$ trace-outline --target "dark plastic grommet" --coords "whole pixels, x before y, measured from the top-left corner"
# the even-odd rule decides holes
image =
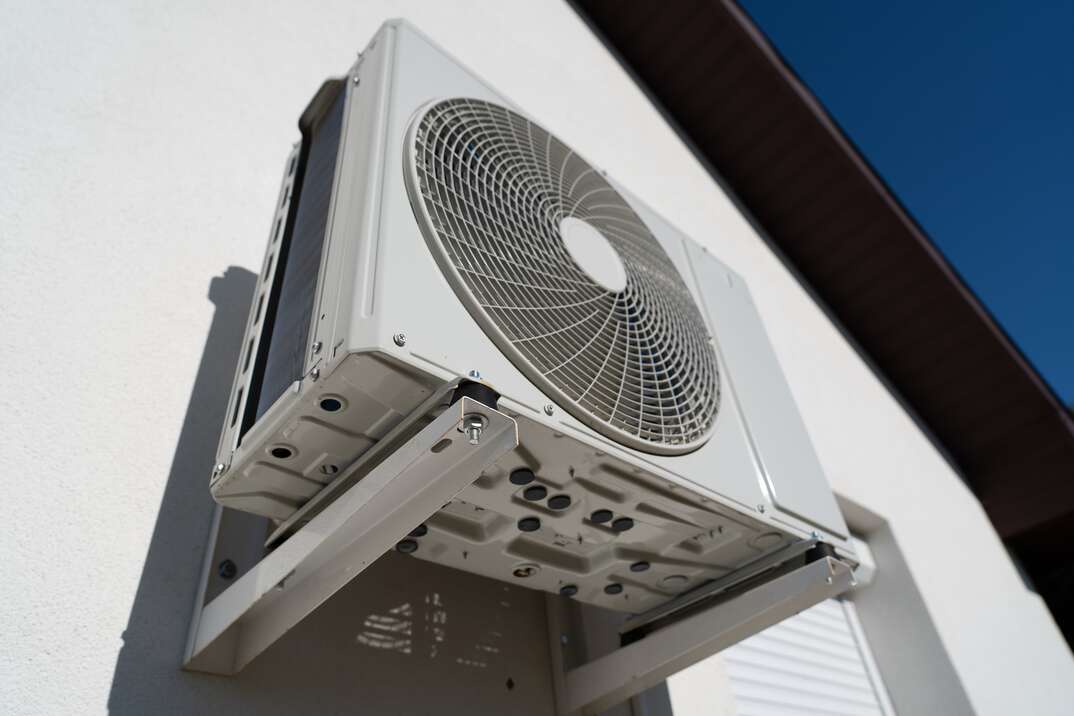
[[[615,595],[620,594],[623,590],[623,585],[619,583],[610,583],[604,587],[603,591],[607,594],[611,595]]]
[[[614,514],[610,510],[604,509],[599,509],[590,514],[590,520],[595,523],[605,523],[611,520]]]
[[[529,484],[535,480],[535,476],[531,469],[525,468],[520,468],[513,471],[510,475],[509,479],[511,483],[520,486]]]
[[[484,384],[467,380],[462,380],[456,388],[451,399],[451,405],[457,402],[464,397],[468,397],[492,409],[496,409],[500,395],[497,391]]]
[[[421,537],[425,536],[428,532],[428,528],[425,524],[421,524],[412,530],[409,534],[410,537]]]
[[[614,520],[611,525],[612,529],[617,532],[623,532],[631,529],[634,525],[633,519],[628,517],[621,517]]]
[[[543,486],[539,485],[535,485],[526,488],[523,492],[523,495],[526,500],[533,501],[542,500],[547,494],[547,489]]]
[[[554,510],[563,510],[570,506],[571,502],[571,499],[569,495],[562,494],[560,495],[556,495],[548,499],[548,506]]]
[[[415,552],[418,548],[418,542],[411,539],[405,539],[396,544],[396,550],[401,553],[408,554]]]
[[[650,563],[646,561],[639,561],[630,565],[630,571],[635,572],[642,572],[646,571],[650,569]]]
[[[518,521],[517,525],[519,530],[526,532],[533,532],[539,530],[542,525],[538,517],[524,517]]]
[[[567,597],[574,596],[578,591],[577,585],[572,584],[568,584],[561,587],[559,591],[560,595]]]

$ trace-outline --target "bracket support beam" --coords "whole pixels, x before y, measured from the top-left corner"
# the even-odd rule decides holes
[[[794,614],[842,592],[852,585],[851,567],[838,559],[823,557],[744,591],[719,603],[686,616],[606,655],[567,671],[560,682],[561,694],[559,709],[564,716],[595,715],[659,683],[671,675],[756,633]]]
[[[203,602],[213,563],[207,558],[183,665],[185,669],[227,675],[238,671],[419,525],[477,479],[481,472],[519,444],[515,420],[470,398],[462,398],[391,454],[310,521],[207,604]],[[459,430],[464,417],[479,415],[486,421],[475,444]],[[214,555],[218,533],[215,529],[207,554]]]

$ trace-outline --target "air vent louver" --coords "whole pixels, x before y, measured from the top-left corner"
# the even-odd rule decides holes
[[[408,185],[413,206],[434,256],[468,310],[511,361],[537,386],[578,419],[623,445],[652,453],[679,454],[698,448],[710,433],[719,407],[720,385],[717,363],[703,320],[676,267],[637,214],[599,172],[552,135],[519,114],[495,104],[471,99],[451,99],[432,104],[414,120],[406,145]],[[623,271],[584,269],[562,236],[581,223],[597,230],[621,261]]]

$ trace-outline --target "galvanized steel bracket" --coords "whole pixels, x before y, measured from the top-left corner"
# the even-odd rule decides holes
[[[264,541],[264,533],[251,535],[248,530],[227,529],[221,518],[223,508],[217,507],[183,664],[185,669],[225,675],[235,674],[269,646],[474,481],[490,465],[519,444],[515,420],[470,398],[462,398],[391,454],[290,537],[211,599],[211,583],[220,581],[218,557],[231,545],[238,553]],[[460,431],[464,416],[480,415],[486,421],[475,441],[472,429],[466,436]]]

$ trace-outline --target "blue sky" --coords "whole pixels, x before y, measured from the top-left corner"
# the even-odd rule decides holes
[[[973,290],[1065,402],[1074,403],[1074,166],[1074,2],[922,2],[876,3],[739,0],[750,15],[876,169]]]

